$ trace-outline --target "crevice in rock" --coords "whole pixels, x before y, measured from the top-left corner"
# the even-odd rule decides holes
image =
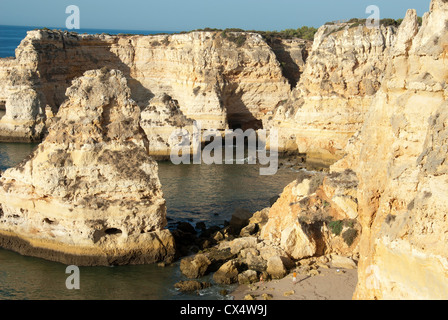
[[[244,130],[251,129],[257,130],[258,129],[262,129],[262,120],[256,118],[247,107],[242,99],[243,91],[238,90],[238,83],[226,83],[223,87],[221,91],[221,101],[222,105],[226,112],[226,120],[228,124],[230,130],[240,129]]]
[[[299,65],[298,63],[297,56],[295,60],[291,51],[287,50],[284,44],[281,39],[273,39],[267,43],[273,51],[281,67],[283,76],[287,79],[291,87],[291,89],[295,88],[300,80],[307,59],[309,55],[309,50],[305,44],[302,48],[298,48],[298,52],[300,52],[301,58],[303,65]]]

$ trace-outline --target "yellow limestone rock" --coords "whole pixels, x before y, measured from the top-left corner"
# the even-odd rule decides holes
[[[362,225],[358,281],[354,297],[360,299],[448,299],[448,240],[447,236],[448,222],[446,213],[448,208],[447,130],[448,126],[447,97],[448,61],[444,55],[444,49],[448,43],[448,3],[443,0],[432,0],[430,12],[424,15],[422,27],[418,27],[416,10],[409,10],[398,31],[397,42],[391,53],[382,86],[375,97],[360,133],[354,142],[345,161],[334,166],[339,170],[348,164],[356,171],[359,181],[357,198],[359,218]]]
[[[349,23],[333,25],[323,25],[316,33],[311,51],[298,84],[292,91],[288,99],[280,102],[275,111],[264,119],[263,123],[265,128],[279,130],[279,151],[306,153],[308,158],[326,164],[330,164],[344,155],[344,150],[349,139],[363,124],[366,112],[381,84],[390,49],[395,41],[396,27],[384,27],[369,29],[363,25],[354,27]]]
[[[16,167],[5,171],[0,180],[0,246],[25,254],[76,265],[106,265],[151,263],[162,260],[171,261],[175,254],[174,241],[169,231],[163,229],[166,224],[166,208],[157,172],[157,163],[148,156],[148,141],[140,125],[140,108],[130,97],[127,81],[122,72],[115,70],[96,70],[86,72],[82,77],[75,79],[67,92],[68,99],[61,106],[47,137],[29,157]]]
[[[283,75],[281,65],[272,49],[258,33],[195,32],[169,35],[91,35],[53,30],[34,30],[29,32],[16,50],[16,59],[0,59],[0,104],[6,104],[6,117],[0,121],[0,139],[12,138],[26,140],[38,140],[42,137],[46,107],[55,112],[66,98],[65,92],[74,78],[81,76],[86,71],[105,67],[122,71],[128,81],[132,97],[142,109],[160,105],[160,96],[166,95],[176,102],[185,117],[200,121],[203,129],[223,130],[229,127],[243,127],[260,128],[262,118],[268,111],[272,111],[279,101],[286,99],[290,91],[290,85]],[[166,154],[166,141],[162,144],[151,144],[155,155]],[[235,44],[234,38],[243,39],[243,43]],[[163,127],[158,132],[164,140]],[[153,115],[145,114],[154,120]],[[171,131],[171,124],[166,126]]]

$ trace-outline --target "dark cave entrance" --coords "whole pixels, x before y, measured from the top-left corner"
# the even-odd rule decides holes
[[[238,114],[227,114],[227,122],[230,130],[242,129],[244,131],[250,129],[256,130],[261,129],[263,128],[262,121],[256,118],[250,113]]]

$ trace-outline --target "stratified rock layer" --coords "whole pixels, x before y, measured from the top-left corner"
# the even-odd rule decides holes
[[[355,298],[362,299],[446,299],[448,295],[448,221],[446,213],[448,208],[447,149],[448,106],[446,102],[448,94],[446,83],[448,76],[448,60],[446,55],[448,46],[448,2],[440,0],[432,0],[430,12],[424,15],[422,27],[418,27],[416,10],[409,10],[398,32],[396,44],[391,52],[383,85],[376,95],[360,134],[354,139],[346,158],[334,166],[333,171],[350,166],[356,171],[359,181],[358,197],[359,217],[362,227],[360,246],[359,277]]]
[[[187,117],[201,122],[203,128],[222,130],[228,127],[248,127],[256,129],[260,127],[262,117],[288,95],[290,86],[273,51],[260,35],[251,33],[192,32],[187,34],[141,36],[137,35],[89,35],[55,31],[31,30],[16,50],[16,59],[0,59],[0,104],[6,105],[6,115],[0,122],[0,139],[22,136],[21,140],[39,140],[45,132],[41,122],[51,112],[56,113],[59,106],[66,98],[65,92],[71,81],[86,71],[105,67],[122,71],[128,80],[132,98],[144,109],[151,99],[165,94],[177,101],[182,113]],[[295,61],[302,60],[300,54],[294,53]]]
[[[148,156],[148,141],[140,124],[140,108],[131,98],[126,79],[120,71],[95,70],[86,72],[82,77],[76,79],[66,93],[69,98],[62,104],[46,138],[31,155],[16,167],[5,171],[0,180],[0,201],[2,209],[0,216],[0,246],[26,254],[71,264],[84,265],[100,265],[150,263],[162,260],[172,261],[175,252],[174,241],[169,231],[163,229],[166,224],[166,207],[157,173],[157,164]]]
[[[354,27],[349,24],[323,25],[315,35],[314,42],[303,72],[298,83],[287,100],[281,101],[273,113],[264,118],[264,127],[268,129],[277,129],[279,133],[279,150],[285,152],[299,152],[328,164],[340,159],[343,154],[348,140],[363,124],[365,115],[375,94],[380,87],[387,62],[387,57],[395,39],[396,27],[384,27],[369,29],[363,25]]]

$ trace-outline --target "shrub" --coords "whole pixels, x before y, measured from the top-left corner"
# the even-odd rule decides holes
[[[237,35],[236,35],[231,32],[240,32],[238,31],[232,31],[236,29],[227,29],[221,32],[222,39],[223,38],[236,44],[237,47],[239,47],[243,46],[247,39],[246,35],[241,33]]]
[[[340,235],[342,231],[343,227],[343,222],[342,220],[339,220],[335,221],[331,221],[328,225],[333,234],[338,235]]]
[[[356,222],[356,219],[344,219],[343,222],[343,226],[351,228],[353,228]]]
[[[356,238],[358,234],[358,232],[357,230],[353,228],[348,228],[342,235],[342,236],[345,242],[348,246],[351,246]]]

